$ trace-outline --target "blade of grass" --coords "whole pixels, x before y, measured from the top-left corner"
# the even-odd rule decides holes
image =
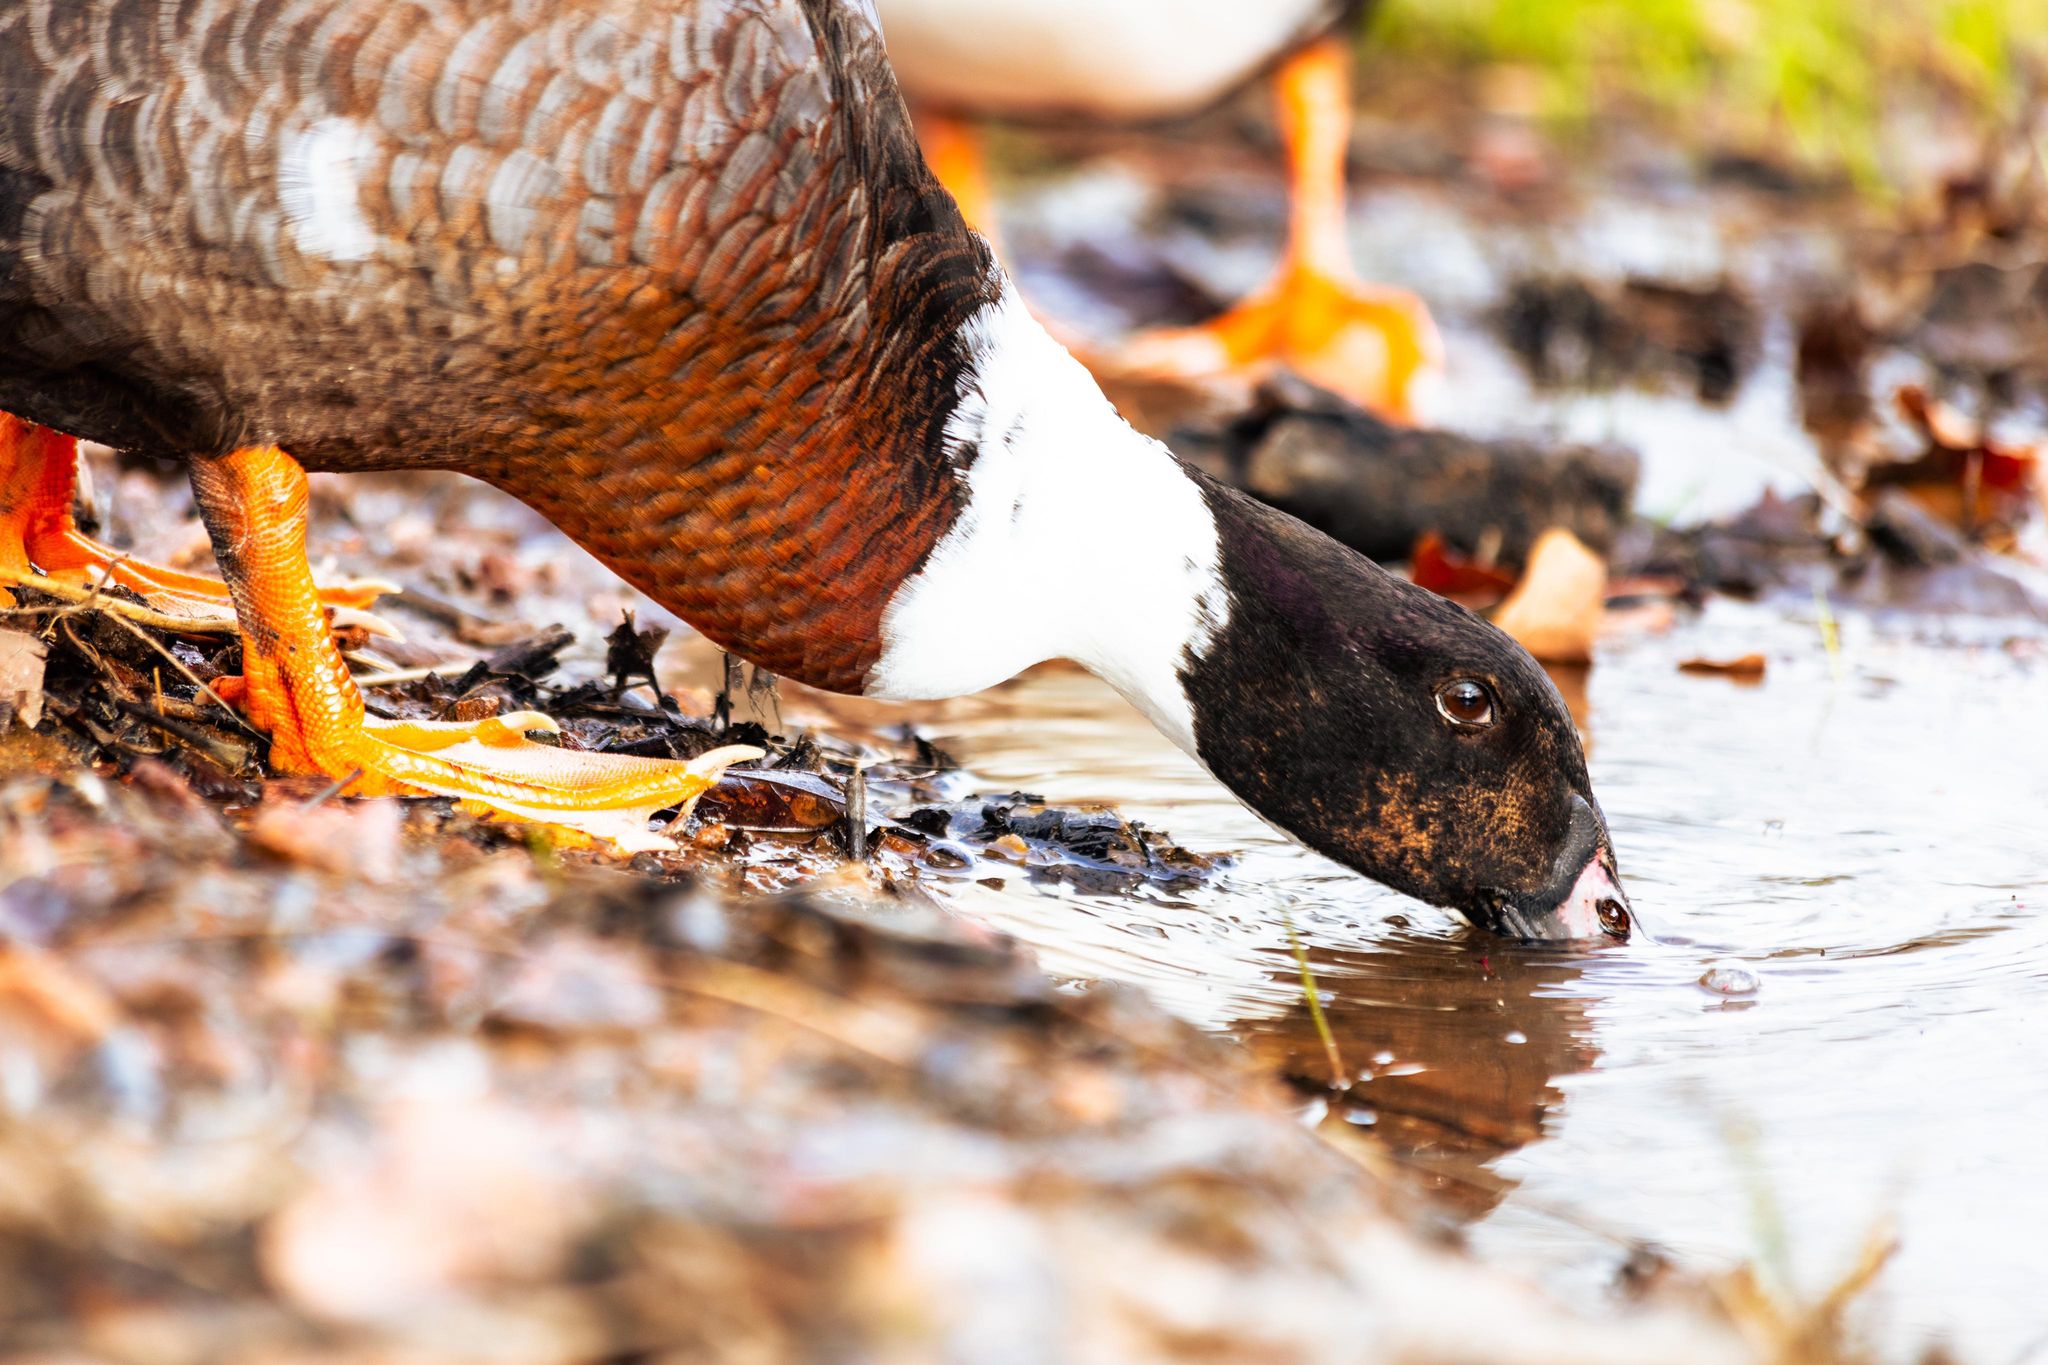
[[[1304,1000],[1314,1028],[1322,1044],[1331,1069],[1330,1087],[1336,1090],[1348,1090],[1350,1083],[1348,1069],[1344,1065],[1336,1039],[1323,1010],[1318,986],[1289,908],[1282,906],[1283,920],[1291,949],[1299,969]]]
[[[1814,589],[1814,596],[1817,620],[1823,647],[1826,653],[1834,683],[1838,686],[1844,681],[1845,672],[1838,623],[1833,613],[1824,588],[1817,584]]]

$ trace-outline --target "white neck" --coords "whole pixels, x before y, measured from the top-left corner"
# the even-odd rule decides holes
[[[1046,658],[1070,657],[1105,679],[1187,752],[1194,753],[1193,717],[1178,675],[1188,653],[1202,654],[1227,615],[1214,519],[1195,482],[1165,448],[1123,422],[1083,367],[1049,336],[1010,289],[964,329],[975,364],[945,433],[949,455],[960,464],[967,505],[920,572],[903,582],[883,614],[883,653],[866,680],[867,695],[906,700],[953,696],[986,688]]]

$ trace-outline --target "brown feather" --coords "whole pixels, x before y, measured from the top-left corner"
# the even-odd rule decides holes
[[[966,364],[957,329],[996,294],[993,262],[920,162],[878,36],[863,11],[816,0],[0,0],[0,408],[91,439],[194,458],[274,442],[314,469],[449,468],[481,477],[528,501],[630,580],[726,646],[776,671],[829,687],[856,688],[876,654],[880,610],[953,519],[955,490],[939,437]],[[356,203],[375,245],[357,260],[294,220],[280,174],[310,130],[343,118],[360,128]]]

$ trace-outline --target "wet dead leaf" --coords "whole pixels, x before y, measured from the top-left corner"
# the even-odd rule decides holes
[[[1980,426],[1952,408],[1934,399],[1919,385],[1903,385],[1895,396],[1901,413],[1929,442],[1930,458],[1942,456],[1982,457],[1981,478],[1987,487],[2010,490],[2024,487],[2041,456],[2037,447],[1995,440]],[[1958,460],[1935,460],[1939,470],[1959,479],[1965,472]]]
[[[1927,447],[1916,459],[1877,466],[1867,476],[1870,489],[1904,488],[1933,513],[1952,524],[1976,533],[1994,549],[2009,549],[2010,534],[1999,530],[1998,523],[2025,517],[2040,494],[2039,480],[2043,466],[2040,446],[2000,441],[1976,422],[1935,399],[1917,385],[1903,385],[1894,396],[1901,415],[1922,435]]]
[[[0,951],[0,1004],[10,1004],[63,1034],[84,1041],[96,1041],[115,1028],[119,1018],[114,1004],[96,984],[76,974],[57,958],[28,947],[16,947]]]
[[[633,614],[629,609],[619,624],[607,638],[605,668],[616,684],[624,686],[643,681],[659,689],[655,669],[655,657],[670,633],[661,627],[638,628]]]
[[[249,843],[279,859],[339,876],[353,876],[375,884],[387,884],[397,875],[402,816],[398,803],[388,800],[315,803],[279,798],[273,788],[248,825]]]
[[[1754,682],[1762,680],[1767,670],[1767,657],[1760,652],[1725,659],[1693,658],[1682,661],[1679,666],[1681,671],[1690,674],[1724,676],[1740,681]]]
[[[1463,555],[1451,549],[1437,532],[1431,530],[1419,538],[1411,554],[1410,577],[1417,585],[1470,606],[1490,605],[1503,599],[1515,586],[1515,576],[1496,564]]]
[[[1605,562],[1568,531],[1554,529],[1544,532],[1532,549],[1525,577],[1492,619],[1540,660],[1551,663],[1588,663],[1603,620],[1607,575]]]
[[[43,707],[43,686],[47,647],[33,635],[18,631],[0,629],[0,726],[4,726],[8,718],[18,718],[25,727],[32,729],[40,723]]]

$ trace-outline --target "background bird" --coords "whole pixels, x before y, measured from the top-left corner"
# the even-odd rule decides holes
[[[893,63],[907,92],[920,104],[919,125],[936,171],[962,201],[970,221],[992,228],[995,221],[977,134],[964,119],[991,117],[1037,121],[1071,119],[1136,123],[1183,117],[1210,107],[1254,81],[1271,80],[1287,150],[1291,216],[1283,261],[1267,286],[1205,324],[1141,334],[1103,362],[1116,370],[1189,378],[1277,362],[1394,420],[1410,420],[1442,367],[1442,344],[1425,306],[1410,293],[1358,279],[1346,235],[1346,155],[1352,115],[1348,49],[1371,0],[899,0],[877,0]]]

